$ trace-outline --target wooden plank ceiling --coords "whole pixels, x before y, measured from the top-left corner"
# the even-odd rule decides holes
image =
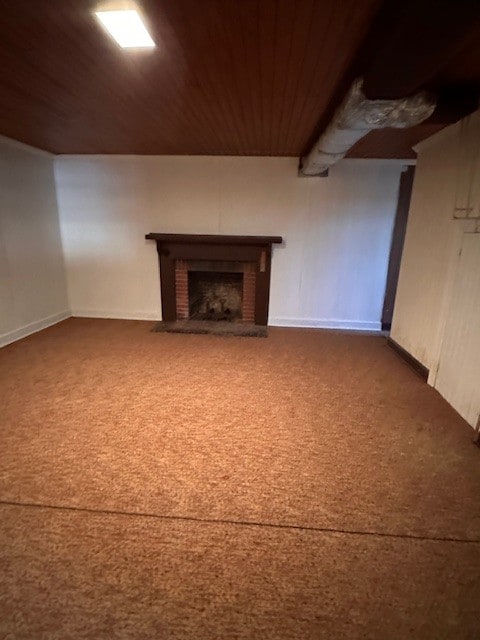
[[[299,156],[305,152],[320,124],[340,100],[355,68],[355,61],[379,12],[380,0],[139,0],[158,48],[147,52],[122,50],[103,31],[92,14],[97,4],[92,0],[18,0],[0,3],[0,133],[54,153],[258,155]],[[412,157],[411,141],[422,135],[394,133],[392,144],[387,132],[377,133],[360,142],[353,155],[364,157]],[[450,82],[455,66],[444,70]]]

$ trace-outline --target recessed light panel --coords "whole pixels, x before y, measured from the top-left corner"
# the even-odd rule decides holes
[[[110,34],[122,48],[154,48],[155,44],[148,32],[139,14],[136,10],[120,10],[118,11],[98,11],[95,14],[102,24]]]

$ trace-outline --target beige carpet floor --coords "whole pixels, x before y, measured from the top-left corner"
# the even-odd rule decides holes
[[[308,330],[270,329],[269,339],[151,333],[152,322],[72,319],[0,350],[0,638],[433,638],[480,638],[480,451],[472,445],[471,428],[388,347],[383,337]]]

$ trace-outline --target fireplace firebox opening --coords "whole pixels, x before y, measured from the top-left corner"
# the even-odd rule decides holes
[[[243,285],[243,273],[235,273],[204,271],[188,271],[188,287],[189,319],[196,320],[225,321],[242,321]]]

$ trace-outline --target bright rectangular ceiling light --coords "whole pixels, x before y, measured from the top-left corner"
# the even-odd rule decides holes
[[[151,48],[156,46],[148,32],[139,14],[136,10],[119,10],[117,11],[98,11],[95,14],[102,24],[110,34],[122,48]]]

